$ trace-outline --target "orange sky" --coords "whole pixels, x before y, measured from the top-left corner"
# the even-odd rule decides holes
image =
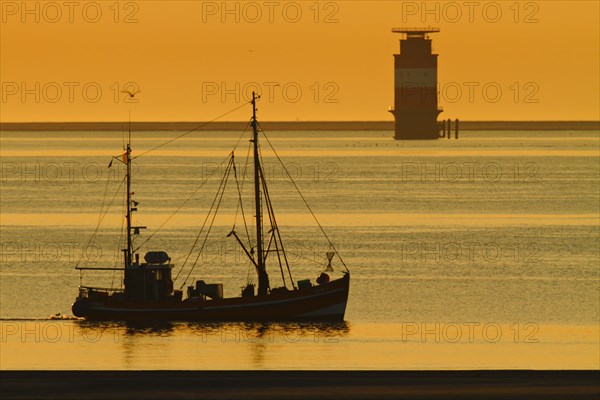
[[[440,104],[445,110],[440,118],[460,118],[464,120],[599,120],[599,26],[600,2],[594,1],[480,1],[470,2],[404,1],[260,1],[254,2],[184,1],[110,1],[41,2],[1,1],[0,69],[2,121],[113,121],[126,119],[130,106],[133,120],[209,120],[237,106],[254,81],[264,94],[258,117],[264,120],[393,120],[387,109],[393,102],[393,54],[399,52],[398,35],[390,33],[392,27],[438,26],[442,31],[432,35],[435,52],[439,53],[439,76]],[[141,91],[138,104],[126,104],[119,92],[127,82],[135,82]],[[245,120],[249,116],[239,111],[224,120]]]

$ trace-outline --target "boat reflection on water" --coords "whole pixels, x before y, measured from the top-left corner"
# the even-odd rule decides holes
[[[335,340],[336,338],[346,336],[350,330],[350,326],[346,321],[334,322],[273,322],[261,323],[244,322],[196,324],[190,323],[183,323],[190,331],[198,334],[202,337],[208,336],[219,337],[221,341],[225,343],[229,340],[256,342],[264,341],[273,343],[279,341],[294,343],[300,341],[318,341]]]
[[[176,331],[197,335],[201,341],[206,342],[208,337],[220,338],[223,343],[231,340],[240,341],[252,341],[265,340],[273,342],[278,338],[285,341],[293,342],[314,337],[332,338],[346,336],[350,331],[350,325],[347,321],[281,322],[216,322],[204,323],[182,322],[114,321],[93,321],[79,320],[75,322],[80,329],[82,334],[88,337],[106,334],[114,334],[117,329],[126,338],[132,339],[150,336],[169,336]],[[86,331],[94,331],[93,335]]]
[[[351,325],[347,322],[226,322],[222,323],[162,322],[157,323],[141,322],[88,321],[74,321],[76,335],[86,338],[88,342],[95,342],[102,347],[120,348],[118,353],[123,357],[120,365],[126,369],[143,369],[148,368],[171,369],[245,369],[264,368],[276,364],[283,368],[302,368],[307,359],[323,357],[322,351],[341,342],[343,338],[350,335]],[[106,362],[112,364],[117,360],[96,360],[100,366]]]

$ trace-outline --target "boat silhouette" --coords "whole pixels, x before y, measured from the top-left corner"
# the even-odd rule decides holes
[[[163,321],[343,321],[349,292],[350,273],[335,247],[318,223],[330,245],[331,251],[327,252],[329,264],[314,283],[307,279],[294,282],[271,202],[261,160],[259,141],[261,131],[256,116],[256,104],[259,96],[252,93],[252,130],[254,202],[256,242],[254,246],[243,241],[233,229],[228,236],[233,237],[241,247],[256,271],[258,288],[250,281],[242,289],[238,297],[223,297],[223,284],[210,284],[198,279],[193,286],[188,286],[185,298],[182,290],[174,290],[172,273],[174,266],[166,251],[148,251],[141,262],[139,252],[133,246],[133,240],[145,226],[132,226],[132,213],[136,211],[138,203],[131,199],[131,170],[132,166],[131,131],[123,155],[112,159],[123,163],[126,168],[125,186],[126,194],[126,245],[123,251],[123,267],[75,267],[79,270],[114,270],[123,272],[123,288],[103,288],[79,285],[79,294],[72,306],[73,315],[90,320]],[[266,262],[271,253],[278,262],[283,280],[283,287],[271,287]],[[329,273],[333,272],[331,261],[336,254],[345,269],[339,279],[330,279]],[[270,223],[270,229],[266,230],[263,223],[264,216]],[[235,168],[234,153],[232,151],[229,165]],[[285,267],[289,274],[289,280],[285,279]],[[310,214],[315,215],[307,204]],[[265,241],[265,234],[270,236]]]

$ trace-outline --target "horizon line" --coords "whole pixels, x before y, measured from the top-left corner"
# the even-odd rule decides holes
[[[58,131],[82,130],[86,131],[101,130],[120,130],[129,125],[138,130],[156,131],[167,130],[201,130],[205,131],[216,130],[242,130],[248,121],[239,121],[115,121],[50,121],[28,122],[0,122],[0,131],[33,131],[37,130]],[[459,130],[588,130],[600,130],[600,120],[459,120]],[[352,130],[375,131],[393,131],[395,122],[386,120],[346,120],[330,121],[314,120],[312,121],[261,121],[262,125],[272,130],[324,130],[343,131]]]

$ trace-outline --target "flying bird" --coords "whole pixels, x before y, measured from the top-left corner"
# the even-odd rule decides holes
[[[134,92],[127,90],[122,90],[121,93],[125,93],[129,95],[131,97],[129,98],[134,98],[135,95],[141,92],[142,91],[138,90]]]

